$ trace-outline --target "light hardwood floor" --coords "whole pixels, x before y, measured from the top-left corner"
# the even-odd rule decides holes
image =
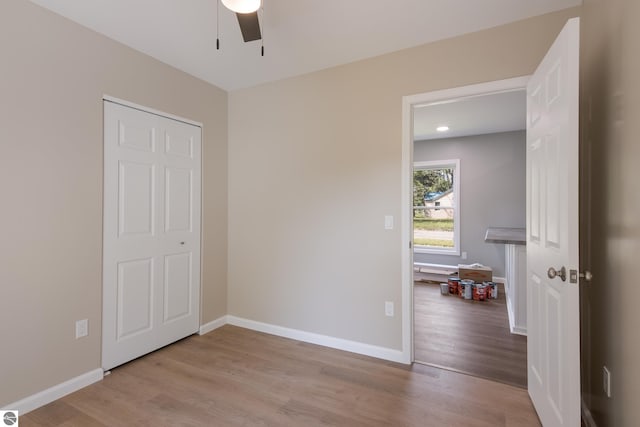
[[[484,302],[467,301],[453,296],[440,295],[440,285],[416,282],[414,286],[414,334],[415,360],[453,369],[474,375],[526,388],[527,384],[527,342],[526,337],[510,333],[504,292],[499,294],[500,298]]]
[[[345,426],[456,426],[464,427],[541,426],[525,390],[511,386],[421,365],[407,366],[251,331],[227,325],[204,336],[193,336],[115,369],[104,380],[19,418],[21,427],[38,426],[310,426],[324,425]]]

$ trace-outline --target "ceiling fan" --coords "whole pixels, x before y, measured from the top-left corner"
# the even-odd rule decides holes
[[[258,15],[258,11],[262,2],[261,0],[221,0],[223,5],[236,14],[243,38],[244,42],[248,42],[262,39],[262,37]]]

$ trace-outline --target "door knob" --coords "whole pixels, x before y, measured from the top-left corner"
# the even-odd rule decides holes
[[[560,278],[563,282],[566,281],[566,270],[564,266],[557,270],[555,268],[551,267],[548,269],[547,274],[550,279],[554,279],[556,277],[560,277]]]

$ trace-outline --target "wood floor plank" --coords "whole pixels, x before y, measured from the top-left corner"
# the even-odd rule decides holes
[[[21,426],[102,426],[350,426],[398,426],[539,427],[539,422],[525,390],[511,386],[418,364],[408,366],[264,334],[227,325],[204,336],[193,336],[115,369],[104,380],[21,417]]]
[[[527,387],[526,337],[510,333],[505,299],[502,293],[498,299],[482,302],[465,300],[449,295],[441,295],[439,285],[417,282],[414,285],[414,336],[415,360],[522,387]]]

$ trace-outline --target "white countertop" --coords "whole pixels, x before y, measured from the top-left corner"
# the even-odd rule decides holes
[[[511,244],[526,245],[526,228],[516,228],[494,227],[489,227],[486,232],[485,237],[485,242],[492,243],[498,243]]]

